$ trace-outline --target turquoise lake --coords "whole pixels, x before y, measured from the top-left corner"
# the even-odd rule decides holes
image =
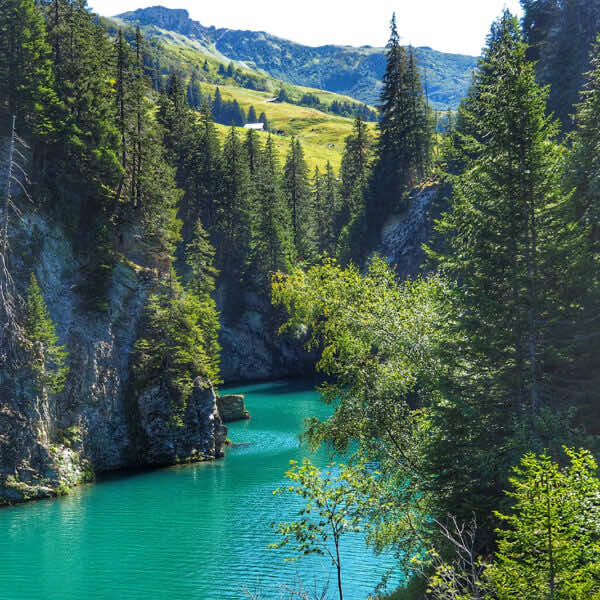
[[[300,460],[308,453],[297,441],[306,416],[326,417],[330,409],[320,402],[310,383],[294,381],[242,386],[223,391],[246,394],[246,404],[252,416],[251,421],[229,424],[229,436],[237,446],[228,449],[226,458],[220,461],[106,478],[93,485],[77,488],[67,497],[0,509],[0,600],[213,600],[249,598],[244,588],[267,599],[280,599],[280,584],[292,585],[299,579],[310,590],[330,579],[328,598],[336,598],[335,574],[327,558],[313,555],[292,563],[282,560],[291,553],[265,547],[278,539],[268,523],[293,518],[299,504],[289,496],[274,496],[272,491],[285,482],[284,474],[291,459]],[[392,562],[372,555],[358,535],[343,540],[342,556],[345,600],[365,600]],[[312,461],[323,466],[329,461],[326,451],[311,456]]]

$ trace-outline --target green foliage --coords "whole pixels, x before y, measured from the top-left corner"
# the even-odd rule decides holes
[[[382,259],[375,257],[364,276],[352,265],[343,271],[332,259],[306,271],[296,270],[290,274],[275,276],[273,284],[273,301],[287,310],[291,316],[284,329],[311,331],[310,347],[322,350],[318,367],[329,380],[319,388],[324,401],[334,406],[333,415],[325,421],[307,420],[307,439],[313,447],[325,442],[340,452],[348,451],[351,441],[358,441],[358,449],[366,459],[378,461],[388,486],[384,494],[398,511],[385,511],[372,515],[371,543],[377,548],[399,545],[401,557],[407,561],[418,552],[423,539],[430,534],[429,518],[436,509],[430,491],[435,475],[424,470],[422,454],[426,438],[432,433],[429,414],[432,404],[438,401],[446,366],[440,359],[440,346],[446,342],[448,313],[447,284],[438,277],[398,283],[394,273]]]
[[[576,226],[572,195],[561,190],[561,170],[565,154],[555,144],[556,127],[545,115],[546,92],[536,85],[533,65],[525,60],[526,49],[515,18],[507,12],[494,26],[472,97],[465,106],[463,117],[469,110],[472,135],[463,132],[465,171],[454,179],[452,209],[442,217],[436,227],[444,242],[440,253],[429,252],[449,278],[458,283],[452,297],[451,344],[444,359],[455,374],[444,385],[446,398],[434,422],[439,434],[428,451],[440,498],[460,519],[467,519],[475,509],[479,520],[491,513],[512,466],[526,449],[556,448],[568,438],[568,427],[553,427],[554,416],[581,401],[581,387],[589,383],[585,372],[574,387],[570,386],[575,360],[586,347],[580,337],[587,324],[585,305],[593,287],[586,275],[591,269],[590,254],[581,229]],[[457,460],[463,467],[456,473]]]
[[[600,9],[596,3],[584,0],[567,0],[559,2],[555,0],[520,0],[524,11],[523,26],[526,41],[529,43],[528,56],[536,65],[537,76],[541,84],[550,86],[548,110],[557,116],[561,122],[565,131],[573,129],[572,113],[584,81],[584,74],[590,69],[590,52],[600,29]]]
[[[391,34],[386,50],[387,65],[383,80],[380,102],[381,119],[378,125],[379,131],[375,164],[373,170],[369,198],[366,212],[370,244],[374,241],[384,220],[390,213],[405,208],[406,192],[423,178],[429,163],[429,155],[431,143],[431,133],[428,115],[428,110],[414,56],[412,49],[407,52],[400,44],[394,15],[391,25]]]
[[[217,209],[218,242],[217,249],[218,266],[228,277],[231,282],[240,282],[245,271],[251,238],[251,200],[250,175],[246,151],[238,136],[236,129],[232,126],[224,145],[223,152],[223,193],[221,202]]]
[[[277,153],[271,136],[269,136],[261,156],[259,157],[255,180],[255,190],[256,198],[251,259],[254,271],[262,285],[268,284],[271,273],[279,271],[287,272],[291,269],[295,255],[290,210],[281,188],[282,175]]]
[[[299,140],[292,140],[290,150],[285,163],[284,172],[284,186],[291,215],[294,245],[299,259],[309,264],[313,262],[316,256],[316,249],[314,214],[307,166],[304,157],[304,153]]]
[[[194,231],[194,236],[191,242],[186,246],[186,261],[191,270],[192,274],[189,284],[189,288],[198,296],[207,295],[214,291],[215,285],[215,280],[219,273],[213,264],[215,251],[210,243],[208,234],[202,225],[201,221],[198,219]]]
[[[343,600],[343,590],[341,574],[342,568],[340,549],[342,538],[349,533],[358,533],[364,530],[365,519],[372,510],[386,510],[386,505],[372,492],[377,486],[376,473],[369,473],[364,465],[347,466],[342,464],[331,463],[325,471],[318,469],[308,459],[304,459],[301,465],[291,460],[291,469],[285,474],[293,485],[275,490],[274,494],[291,493],[299,496],[307,503],[299,512],[299,520],[275,525],[276,530],[283,538],[269,548],[290,548],[299,555],[319,554],[328,556],[337,570],[337,578],[339,599]],[[297,560],[300,556],[294,556],[286,560]]]
[[[156,382],[165,393],[170,393],[173,405],[173,424],[180,424],[195,380],[198,376],[213,386],[220,383],[219,368],[218,319],[214,304],[208,296],[199,297],[191,291],[184,289],[173,272],[169,287],[160,292],[150,296],[146,309],[146,320],[142,334],[136,343],[133,367],[137,388],[142,387],[149,382]]]
[[[565,449],[570,465],[562,468],[545,455],[526,454],[510,481],[512,490],[508,494],[513,502],[513,509],[510,515],[498,514],[503,526],[498,531],[498,549],[494,563],[486,572],[487,579],[491,582],[498,600],[536,600],[543,597],[552,600],[586,600],[600,597],[600,482],[597,477],[597,464],[589,452]]]
[[[0,113],[4,125],[12,115],[17,115],[17,128],[23,133],[30,132],[45,139],[55,133],[55,125],[53,119],[58,108],[58,102],[54,88],[54,82],[50,58],[51,50],[48,43],[43,18],[33,0],[3,0],[0,4]]]
[[[24,346],[28,357],[28,363],[35,375],[35,379],[42,390],[46,390],[51,394],[58,394],[64,387],[65,379],[69,370],[64,363],[68,354],[63,346],[58,345],[58,339],[55,326],[48,313],[46,305],[35,275],[32,273],[26,296],[23,325],[25,336]]]
[[[337,241],[337,256],[344,265],[351,260],[358,264],[364,252],[366,225],[365,220],[366,216],[365,207],[368,196],[369,182],[371,174],[373,156],[373,141],[364,122],[358,117],[355,122],[353,134],[346,138],[340,173],[341,178],[340,193],[340,205],[336,215],[335,226],[335,232],[339,233]]]

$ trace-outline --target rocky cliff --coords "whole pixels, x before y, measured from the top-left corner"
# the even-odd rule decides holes
[[[395,267],[400,278],[414,277],[423,271],[426,255],[422,248],[423,243],[431,242],[434,224],[446,207],[445,190],[437,186],[429,186],[414,192],[411,196],[406,210],[399,214],[392,215],[383,226],[378,252],[387,258],[388,262]]]
[[[64,391],[51,397],[37,389],[26,370],[9,371],[5,366],[0,371],[0,503],[20,501],[56,494],[101,472],[138,466],[165,465],[194,460],[214,459],[221,456],[226,432],[217,410],[215,391],[198,379],[181,422],[173,423],[172,404],[168,393],[149,384],[146,389],[130,390],[130,361],[147,297],[156,284],[156,273],[123,259],[114,269],[107,296],[109,308],[101,312],[89,311],[78,292],[85,280],[85,266],[75,254],[68,235],[51,218],[30,212],[16,225],[13,234],[13,270],[17,286],[23,291],[32,269],[38,279],[60,339],[68,351],[69,373]]]

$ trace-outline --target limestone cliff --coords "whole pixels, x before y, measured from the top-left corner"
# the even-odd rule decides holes
[[[390,216],[382,228],[380,244],[377,252],[386,257],[389,263],[395,267],[400,278],[414,277],[422,271],[426,258],[422,245],[432,239],[433,229],[435,220],[439,218],[446,205],[444,198],[445,190],[436,185],[412,192],[406,211]]]
[[[25,372],[0,369],[0,503],[19,501],[56,494],[101,472],[138,466],[175,464],[183,461],[211,459],[221,456],[226,433],[217,410],[215,391],[197,379],[183,419],[175,424],[172,418],[172,404],[167,392],[151,387],[131,391],[130,386],[130,361],[147,297],[156,284],[156,271],[136,265],[123,258],[113,271],[108,292],[108,309],[101,312],[88,310],[79,292],[85,281],[85,264],[75,255],[65,230],[42,212],[26,214],[13,233],[14,276],[22,292],[31,272],[35,272],[62,344],[66,345],[70,370],[64,391],[51,397],[39,392]]]

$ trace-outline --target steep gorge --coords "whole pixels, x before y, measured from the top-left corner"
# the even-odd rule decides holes
[[[132,378],[132,357],[149,294],[158,287],[158,270],[135,263],[141,261],[134,241],[126,243],[125,254],[113,270],[107,293],[107,310],[90,311],[80,293],[87,271],[66,230],[43,209],[33,211],[23,203],[24,219],[15,221],[13,235],[14,275],[17,286],[23,292],[32,270],[38,279],[61,343],[67,348],[69,372],[64,390],[55,396],[40,394],[27,370],[0,369],[0,504],[51,496],[108,471],[221,458],[227,431],[218,412],[216,392],[198,378],[181,422],[174,424],[172,397],[152,379],[136,390]],[[278,319],[266,298],[250,290],[241,290],[243,313],[221,321],[222,375],[226,382],[279,378],[307,373],[313,365],[312,357],[304,351],[301,340],[277,335]],[[406,213],[390,220],[384,229],[380,250],[397,265],[401,275],[416,274],[421,262],[420,245],[429,237],[437,190],[433,188],[415,195]],[[217,296],[223,296],[226,290],[218,289]]]

